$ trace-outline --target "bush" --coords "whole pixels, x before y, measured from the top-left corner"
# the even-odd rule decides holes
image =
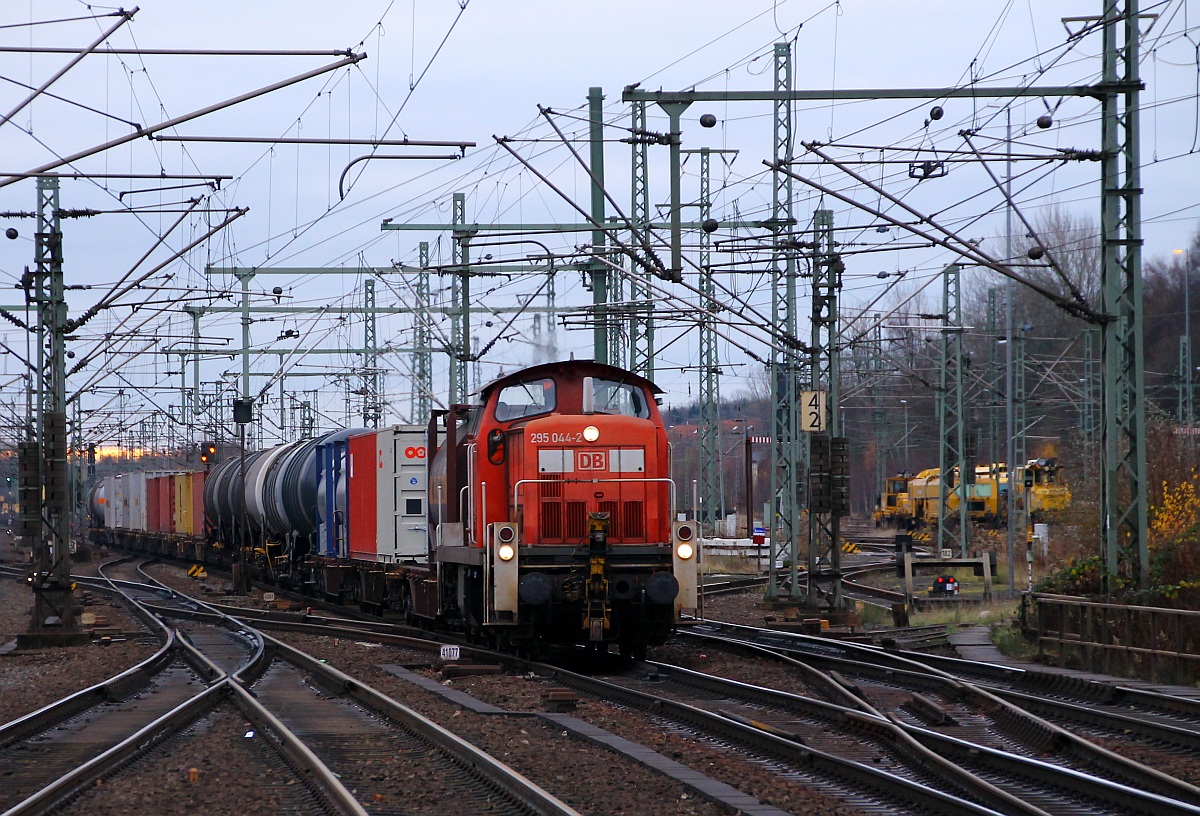
[[[1103,585],[1104,565],[1100,555],[1093,555],[1084,557],[1077,557],[1067,562],[1041,580],[1035,587],[1035,591],[1044,593],[1094,597],[1103,595]]]

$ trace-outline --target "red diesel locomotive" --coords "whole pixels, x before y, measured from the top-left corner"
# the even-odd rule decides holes
[[[479,406],[453,406],[431,418],[427,446],[433,453],[429,471],[429,564],[432,574],[410,582],[412,614],[446,622],[508,642],[617,644],[622,652],[636,654],[665,639],[683,612],[695,610],[697,582],[695,524],[676,520],[677,488],[671,479],[668,441],[655,396],[661,391],[649,380],[612,366],[581,360],[540,365],[502,377],[482,389]]]

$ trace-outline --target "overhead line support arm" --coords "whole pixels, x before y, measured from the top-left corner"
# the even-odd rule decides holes
[[[139,9],[135,7],[132,11],[126,12],[122,11],[117,12],[121,19],[102,34],[88,46],[81,50],[67,50],[66,53],[76,53],[75,58],[71,60],[51,77],[19,103],[16,107],[0,118],[0,125],[7,123],[44,91],[76,65],[88,54],[93,52],[97,47],[122,26],[131,19]]]
[[[797,174],[779,164],[764,160],[764,165],[773,169],[778,169],[803,183],[852,206],[856,207],[928,241],[956,253],[969,261],[989,268],[1037,292],[1070,314],[1093,323],[1103,323],[1107,318],[1042,286],[1018,276],[1005,265],[983,254],[978,248],[960,241],[923,215],[853,171],[830,159],[830,163],[838,167],[858,181],[927,224],[956,240],[952,241],[917,228],[817,182]],[[823,156],[814,146],[806,142],[805,146]]]
[[[843,100],[920,99],[1042,97],[1085,97],[1100,98],[1109,93],[1124,93],[1143,89],[1145,83],[1117,81],[1092,85],[1057,86],[998,87],[976,86],[943,88],[869,89],[718,91],[649,91],[627,88],[621,97],[624,102],[682,103],[744,101],[820,101]]]
[[[147,128],[140,128],[136,131],[29,170],[28,174],[38,175],[133,141],[141,137],[148,137],[160,131],[165,130],[225,108],[241,103],[340,68],[355,64],[366,58],[366,54],[356,54],[327,65],[260,88],[232,98],[165,121]],[[21,179],[25,175],[0,178],[0,187],[5,187]]]

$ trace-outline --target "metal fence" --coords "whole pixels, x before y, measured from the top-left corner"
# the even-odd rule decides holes
[[[1200,680],[1200,612],[1185,610],[1103,603],[1076,597],[1034,593],[1032,597],[1034,615],[1027,622],[1039,648],[1039,659],[1052,665],[1161,682],[1191,685]]]

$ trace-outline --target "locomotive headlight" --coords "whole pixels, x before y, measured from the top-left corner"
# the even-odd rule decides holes
[[[681,560],[689,560],[694,554],[694,549],[692,544],[685,542],[679,544],[677,548],[676,553]]]
[[[598,440],[599,436],[599,429],[593,425],[586,426],[583,431],[583,438],[588,442],[594,442]]]
[[[502,544],[497,550],[497,555],[501,561],[507,562],[512,560],[516,554],[515,548],[510,544]]]

